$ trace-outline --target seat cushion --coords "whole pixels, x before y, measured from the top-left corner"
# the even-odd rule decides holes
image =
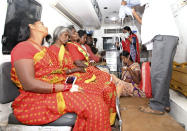
[[[47,124],[44,126],[73,126],[75,123],[77,115],[74,113],[67,113],[63,115],[60,117],[60,118],[53,122]],[[13,124],[22,125],[22,123],[17,120],[13,113],[12,113],[9,115],[8,124]]]
[[[16,86],[11,80],[10,72],[11,70],[11,63],[9,62],[4,62],[6,63],[2,63],[0,66],[0,103],[5,104],[3,103],[7,103],[13,101],[19,94],[18,88]]]

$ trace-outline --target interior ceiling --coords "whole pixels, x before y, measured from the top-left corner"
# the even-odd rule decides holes
[[[102,24],[106,25],[111,24],[109,25],[114,24],[118,24],[119,18],[118,16],[121,3],[121,0],[97,0],[98,4],[99,4],[99,8],[100,8],[103,20]],[[103,9],[106,7],[107,7],[107,9]],[[115,20],[110,20],[113,19]]]
[[[111,25],[109,26],[114,25],[123,26],[119,18],[118,13],[119,15],[119,10],[121,5],[121,1],[123,0],[97,0],[101,11],[101,13],[103,17],[102,19],[103,19],[102,23],[104,26]],[[140,27],[140,25],[135,19],[133,22],[133,18],[130,16],[128,16],[124,19],[123,24],[129,25],[133,25],[137,26],[138,29]],[[138,15],[141,17],[143,13],[144,9],[145,8],[140,6],[136,6],[134,7]],[[107,7],[107,9],[103,9],[106,7]]]
[[[98,2],[99,8],[101,12],[102,16],[102,20],[101,24],[98,18],[94,9],[91,1],[95,1],[93,0],[59,0],[62,5],[77,19],[78,19],[81,24],[82,22],[83,27],[90,28],[100,28],[101,26],[116,25],[121,25],[121,23],[118,16],[120,7],[121,5],[121,0],[95,0]],[[143,12],[142,13],[142,8],[138,7],[135,7],[136,11],[139,13],[140,17]],[[132,24],[132,19],[129,19],[128,17],[126,18],[125,18],[124,22],[129,22],[127,23]],[[106,7],[107,7],[107,9],[103,9]]]
[[[91,2],[91,0],[59,0],[59,1],[66,10],[80,22],[83,26],[84,27],[100,28],[100,23],[96,13],[95,12],[95,11]]]

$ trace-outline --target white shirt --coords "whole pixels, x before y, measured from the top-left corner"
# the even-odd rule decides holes
[[[146,6],[144,12],[142,19],[141,34],[142,45],[143,44],[145,44],[152,40],[156,35],[164,35],[179,36],[179,33],[174,20],[174,17],[171,10],[168,0],[141,0],[141,5],[142,5],[146,4]],[[145,3],[149,3],[147,4]],[[150,44],[149,46],[151,46]]]

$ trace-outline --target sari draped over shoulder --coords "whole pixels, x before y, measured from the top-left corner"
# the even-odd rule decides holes
[[[90,94],[82,93],[78,92],[72,93],[68,91],[48,94],[42,94],[31,92],[26,92],[20,82],[16,74],[14,66],[12,64],[11,74],[11,78],[14,83],[19,87],[20,94],[14,101],[12,105],[13,111],[14,109],[14,114],[18,120],[24,124],[29,125],[41,125],[49,123],[55,121],[65,113],[68,112],[75,112],[77,115],[77,119],[73,129],[73,131],[83,131],[87,130],[92,131],[98,130],[99,131],[111,131],[109,119],[109,112],[104,102],[100,97]],[[34,64],[35,74],[35,78],[39,80],[54,84],[59,83],[64,84],[66,76],[65,71],[67,68],[71,68],[75,65],[68,64],[70,60],[67,53],[62,47],[60,53],[62,57],[58,58],[54,52],[54,51],[49,48],[44,48],[44,49],[36,53],[33,58]],[[63,63],[59,63],[59,61],[63,61]]]
[[[89,66],[85,69],[86,71],[86,73],[82,73],[78,72],[71,74],[72,75],[77,77],[77,79],[75,83],[76,84],[83,88],[85,93],[89,94],[93,94],[102,97],[107,106],[110,113],[110,121],[111,125],[114,123],[116,115],[116,107],[115,103],[116,95],[116,89],[115,84],[112,83],[110,74],[107,73],[100,70],[93,66]],[[65,50],[65,53],[61,53],[63,52],[61,51],[63,47],[61,45],[61,49],[57,49],[57,47],[55,47],[55,45],[54,45],[49,48],[55,52],[56,52],[56,56],[58,56],[59,61],[63,55],[63,61],[60,61],[61,65],[63,65],[63,69],[71,69],[76,67],[73,63],[73,61],[71,57],[71,54],[72,52]],[[80,47],[75,45],[81,53],[85,55],[85,59],[87,60],[89,59],[86,54],[86,52]],[[70,44],[69,42],[68,44]]]

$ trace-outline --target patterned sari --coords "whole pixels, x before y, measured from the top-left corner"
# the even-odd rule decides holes
[[[68,91],[66,92],[62,92],[47,94],[42,94],[24,91],[24,90],[16,74],[14,66],[12,64],[11,77],[12,81],[19,87],[20,91],[20,95],[16,98],[12,105],[13,111],[14,109],[14,114],[19,121],[25,124],[30,125],[41,125],[49,123],[56,120],[60,117],[67,112],[75,112],[77,115],[77,119],[73,129],[73,131],[96,131],[94,130],[103,131],[112,131],[109,122],[109,113],[107,107],[102,99],[96,95],[83,93],[78,92],[72,93]],[[64,72],[64,68],[62,68],[62,62],[60,66],[59,61],[53,52],[51,52],[48,48],[44,48],[43,50],[36,53],[33,58],[34,64],[35,74],[35,78],[39,80],[54,84],[59,83],[63,84],[66,77]],[[66,59],[61,58],[61,60],[66,61]]]
[[[75,83],[76,84],[83,88],[85,93],[89,94],[93,94],[103,98],[104,101],[108,107],[108,109],[110,113],[110,121],[111,125],[114,123],[116,115],[116,107],[115,103],[116,99],[116,90],[115,83],[114,85],[111,81],[111,77],[108,73],[98,70],[96,67],[90,66],[87,68],[86,69],[86,73],[82,73],[78,72],[71,74],[70,73],[70,77],[72,75],[77,77],[77,79]],[[57,56],[60,63],[60,65],[64,65],[62,67],[64,70],[71,69],[76,67],[73,63],[71,56],[67,50],[65,50],[64,46],[61,46],[61,48],[59,48],[54,45],[53,45],[48,48]]]
[[[127,71],[123,71],[125,72],[122,72],[122,76],[121,80],[120,80],[114,76],[113,75],[113,80],[115,84],[116,82],[117,90],[118,90],[120,95],[123,96],[132,96],[145,97],[145,93],[144,95],[143,91],[140,90],[138,85],[134,82],[133,82],[131,74]],[[128,67],[131,68],[132,71],[140,71],[140,67],[138,63],[134,63]],[[128,79],[131,82],[127,82],[124,80]]]

